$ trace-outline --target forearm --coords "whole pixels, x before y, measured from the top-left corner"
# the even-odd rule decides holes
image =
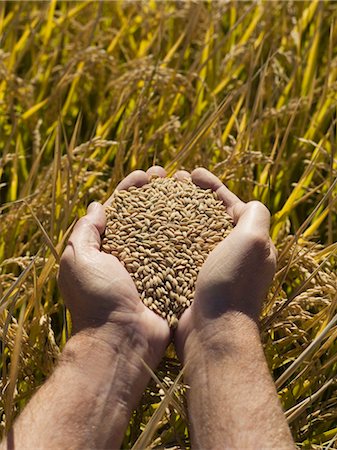
[[[191,335],[185,344],[186,381],[190,388],[188,392],[188,404],[193,448],[244,448],[248,449],[263,448],[293,449],[294,445],[289,429],[284,417],[264,356],[257,327],[254,321],[242,314],[231,312],[218,319],[216,324],[208,333]]]
[[[54,373],[35,395],[19,418],[7,439],[8,443],[13,442],[15,448],[44,448],[53,449],[66,447],[74,449],[79,448],[119,448],[133,408],[135,407],[149,379],[149,375],[141,361],[143,357],[146,361],[146,348],[142,349],[142,344],[137,337],[119,336],[113,347],[102,340],[81,335],[74,335],[66,345]]]

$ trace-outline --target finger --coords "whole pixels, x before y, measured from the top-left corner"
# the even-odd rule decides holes
[[[191,180],[191,175],[188,171],[184,170],[179,170],[173,175],[173,179],[174,178],[180,181],[183,181],[187,179],[187,180]]]
[[[227,208],[230,215],[234,214],[232,210],[234,206],[238,204],[243,206],[245,204],[222,183],[219,178],[204,168],[198,168],[193,170],[191,174],[193,182],[200,187],[204,189],[211,189],[217,193],[218,197],[224,204]]]
[[[72,246],[75,251],[85,252],[93,249],[95,250],[99,250],[101,245],[101,237],[106,225],[106,217],[103,206],[97,202],[92,202],[87,209],[87,214],[80,219],[76,224],[67,244]]]
[[[116,191],[129,189],[132,186],[140,187],[148,183],[149,179],[148,175],[143,171],[141,170],[136,170],[132,172],[119,183],[116,188]],[[114,196],[114,192],[103,205],[104,206],[109,206]]]
[[[136,170],[132,172],[120,182],[117,186],[116,190],[126,190],[132,186],[140,187],[147,183],[149,181],[149,177],[148,174],[141,170]]]
[[[158,165],[157,165],[150,167],[146,172],[149,177],[154,176],[163,177],[161,178],[166,177],[167,173],[163,167]]]
[[[241,209],[236,206],[234,209],[234,218],[236,222],[235,230],[240,233],[245,232],[250,235],[259,236],[269,239],[270,219],[270,213],[268,209],[260,202],[256,201],[252,201],[244,205]]]

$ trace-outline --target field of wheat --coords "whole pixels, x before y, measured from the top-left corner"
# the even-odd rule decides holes
[[[162,164],[171,176],[176,169],[204,166],[217,175],[244,201],[258,199],[267,205],[272,215],[271,234],[279,253],[277,273],[263,308],[261,330],[265,353],[298,448],[337,448],[337,270],[337,3],[325,1],[222,2],[212,1],[121,1],[105,2],[52,0],[48,2],[0,2],[0,346],[0,436],[6,431],[37,389],[50,374],[71,331],[71,320],[58,291],[56,281],[59,259],[74,224],[92,200],[105,201],[120,180],[132,170]],[[170,348],[133,415],[122,448],[190,448],[183,381],[174,350]]]

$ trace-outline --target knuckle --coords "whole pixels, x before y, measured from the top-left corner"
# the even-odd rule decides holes
[[[68,244],[63,253],[60,259],[59,270],[58,269],[57,280],[58,284],[61,289],[63,285],[66,281],[71,270],[74,261],[73,257],[73,253],[71,248],[69,244]]]
[[[91,224],[91,222],[87,215],[85,215],[81,217],[78,221],[76,225],[76,229],[77,228]]]
[[[75,226],[72,234],[68,242],[71,242],[72,237],[75,237],[80,231],[81,230],[86,230],[87,232],[91,232],[92,230],[96,230],[96,228],[91,220],[88,215],[85,215],[79,219]]]
[[[250,238],[252,247],[254,247],[257,251],[260,250],[264,250],[268,247],[269,249],[269,236],[267,236],[263,233],[257,231],[252,233],[251,232]]]
[[[64,251],[60,259],[60,269],[62,269],[69,266],[73,261],[73,257],[71,247],[70,249],[71,241],[69,241],[67,246]]]
[[[245,231],[241,236],[241,242],[244,243],[249,250],[252,254],[256,255],[257,258],[261,258],[266,259],[270,254],[271,249],[270,246],[270,240],[269,235],[258,230],[254,230],[252,231]]]
[[[247,206],[252,209],[258,214],[263,215],[261,214],[268,215],[270,218],[270,212],[268,208],[262,203],[260,201],[254,200],[247,203]]]
[[[247,205],[241,202],[238,202],[232,206],[228,208],[228,212],[233,216],[234,222],[236,224],[239,218],[247,206]]]

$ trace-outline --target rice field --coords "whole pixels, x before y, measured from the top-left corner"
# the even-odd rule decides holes
[[[337,448],[337,266],[337,3],[326,1],[132,1],[53,1],[45,2],[0,2],[0,364],[0,436],[6,431],[37,389],[50,374],[71,332],[71,320],[55,283],[59,260],[75,221],[85,213],[86,207],[92,200],[105,201],[122,178],[134,169],[145,169],[154,164],[162,164],[171,176],[177,169],[208,168],[244,201],[258,199],[268,206],[272,215],[271,234],[279,253],[277,271],[261,315],[261,334],[266,356],[297,447],[306,449]],[[132,417],[124,439],[123,448],[190,448],[182,369],[171,346]]]

